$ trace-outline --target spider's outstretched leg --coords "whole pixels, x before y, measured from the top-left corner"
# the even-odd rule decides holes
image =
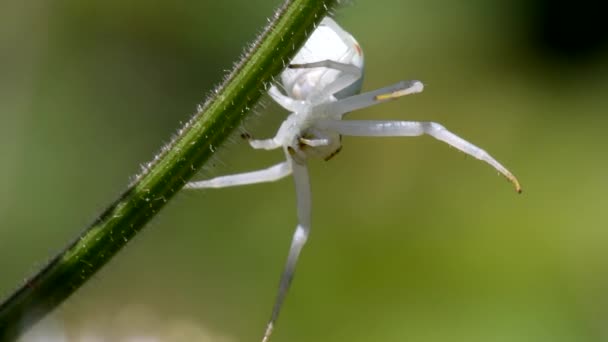
[[[521,188],[516,177],[484,150],[478,147],[454,134],[438,123],[430,122],[402,121],[352,121],[330,120],[324,120],[320,124],[322,128],[331,129],[343,135],[360,136],[373,136],[377,137],[386,136],[418,136],[427,134],[452,146],[460,150],[465,153],[488,163],[506,177],[515,187],[517,192],[521,192]]]
[[[283,162],[268,168],[256,171],[249,172],[217,177],[212,179],[187,183],[183,188],[187,189],[220,188],[234,186],[276,181],[290,175],[292,172],[291,166],[289,162]]]
[[[372,91],[355,95],[327,104],[327,111],[331,113],[337,113],[341,115],[357,110],[396,99],[403,96],[422,92],[424,88],[422,82],[415,80],[408,81],[402,81],[393,85],[382,88]]]
[[[296,190],[297,200],[297,213],[298,223],[294,234],[292,240],[286,264],[280,279],[279,287],[277,295],[270,319],[267,326],[262,342],[267,342],[271,334],[280,311],[286,294],[290,286],[294,273],[297,261],[302,248],[306,242],[310,231],[311,219],[311,193],[307,166],[299,164],[294,161],[292,164]]]

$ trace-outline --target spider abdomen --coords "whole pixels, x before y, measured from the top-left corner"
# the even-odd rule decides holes
[[[326,94],[321,91],[344,75],[344,71],[324,64],[328,61],[347,64],[361,70],[364,64],[363,51],[354,37],[349,33],[345,31],[329,18],[325,18],[323,21],[311,35],[305,44],[291,61],[291,65],[304,65],[310,63],[321,63],[315,67],[299,68],[286,68],[281,75],[281,83],[289,97],[300,100],[309,100],[315,102],[321,98],[325,98],[333,93]],[[353,95],[359,92],[361,88],[362,75],[357,80],[345,88],[335,90],[336,98],[342,98]]]

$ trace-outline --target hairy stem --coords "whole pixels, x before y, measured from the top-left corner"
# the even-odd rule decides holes
[[[112,203],[102,214],[71,243],[42,269],[29,279],[0,305],[0,341],[14,340],[71,295],[133,238],[164,206],[200,168],[246,115],[264,93],[265,86],[284,69],[284,62],[289,61],[305,41],[308,35],[338,0],[287,0],[277,11],[263,32],[221,86],[217,88],[193,117],[179,132],[175,139],[162,150],[121,196]]]

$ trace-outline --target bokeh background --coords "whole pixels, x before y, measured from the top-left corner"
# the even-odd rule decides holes
[[[600,10],[590,1],[509,0],[475,1],[382,0],[349,2],[336,12],[338,21],[359,40],[366,53],[366,91],[405,79],[422,79],[427,85],[425,93],[351,114],[350,118],[377,118],[436,121],[489,151],[519,177],[525,192],[520,196],[490,167],[430,138],[344,138],[344,150],[330,162],[314,161],[310,165],[313,190],[313,231],[274,335],[273,341],[552,341],[608,341],[608,276],[607,149],[608,71],[607,34]],[[248,42],[253,40],[280,1],[116,1],[1,1],[0,7],[0,297],[8,294],[94,219],[125,187],[143,163],[151,159],[237,59]],[[262,337],[295,223],[295,200],[291,179],[272,184],[179,194],[127,248],[23,341],[61,340],[232,341],[255,341]],[[252,151],[237,136],[220,150],[200,178],[261,168],[282,159],[281,152]],[[242,128],[260,137],[272,135],[286,114],[268,100]]]

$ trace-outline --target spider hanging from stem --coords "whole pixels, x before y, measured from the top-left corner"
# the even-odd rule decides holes
[[[272,99],[291,113],[282,124],[273,139],[255,140],[245,136],[252,148],[268,150],[282,148],[285,154],[285,161],[265,169],[188,183],[184,188],[191,189],[219,188],[275,181],[294,174],[297,202],[297,224],[284,270],[281,276],[276,300],[262,342],[269,339],[290,285],[301,250],[307,240],[311,226],[311,194],[308,171],[306,163],[309,158],[331,159],[341,148],[341,136],[371,136],[376,137],[429,135],[489,164],[513,183],[517,192],[522,192],[516,177],[485,151],[454,134],[438,123],[411,121],[342,120],[347,113],[396,99],[406,95],[423,92],[423,84],[419,81],[404,81],[376,90],[359,94],[362,85],[364,60],[362,49],[353,36],[341,28],[333,19],[326,17],[313,32],[305,44],[281,75],[281,83],[286,93],[282,92],[273,84],[268,92]]]

